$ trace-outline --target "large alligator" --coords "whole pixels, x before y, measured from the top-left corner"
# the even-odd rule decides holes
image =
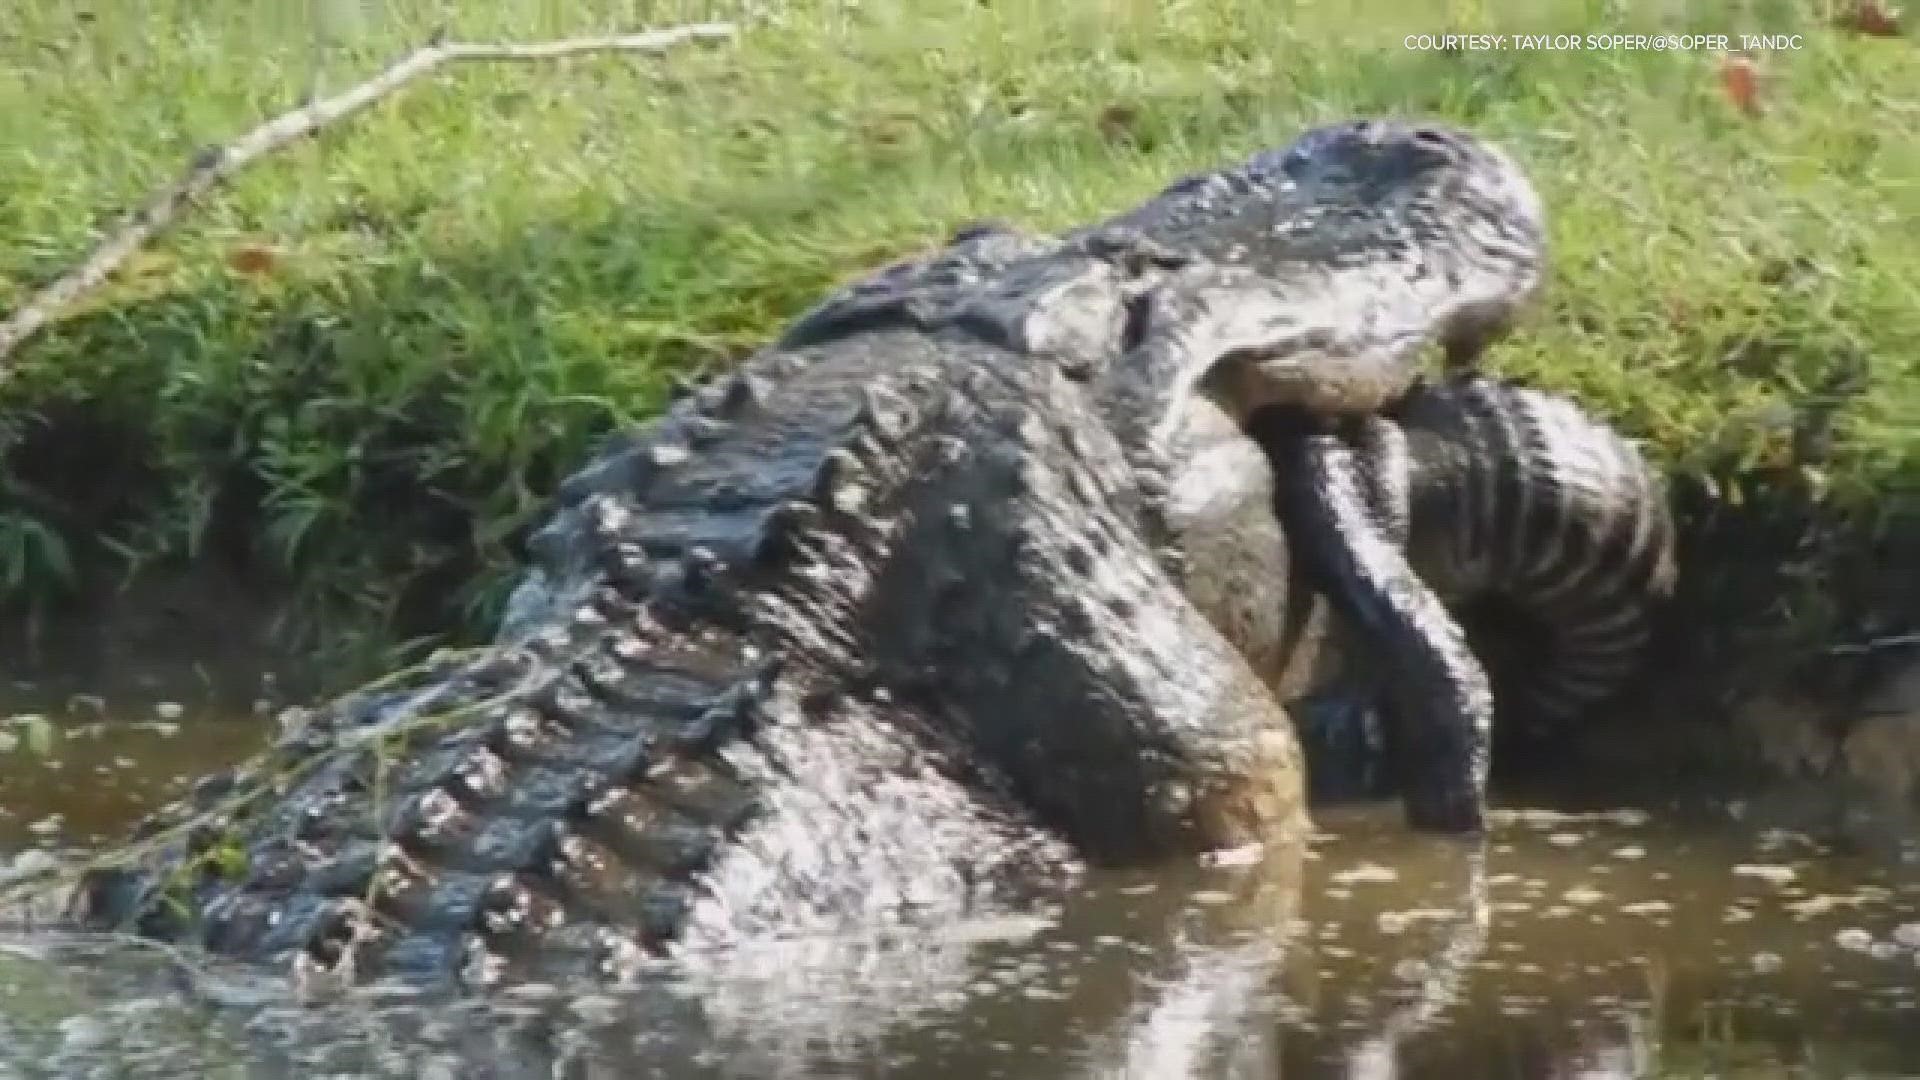
[[[1457,587],[1539,599],[1500,576],[1532,556],[1564,570],[1552,533],[1517,532],[1490,562],[1479,539],[1557,508],[1556,527],[1593,538],[1663,520],[1639,460],[1611,433],[1545,398],[1477,379],[1416,385],[1415,354],[1437,340],[1464,354],[1485,341],[1538,280],[1538,201],[1510,161],[1464,134],[1427,127],[1362,122],[1322,129],[1239,166],[1188,180],[1105,225],[1049,238],[985,228],[841,291],[739,369],[610,447],[564,485],[496,644],[348,695],[311,713],[270,752],[153,818],[74,894],[76,916],[193,940],[215,953],[288,962],[308,986],[389,975],[440,983],[628,974],[664,948],[902,918],[932,921],[1054,890],[1083,859],[1122,861],[1295,838],[1305,824],[1299,751],[1281,702],[1323,678],[1330,605],[1288,551],[1282,492],[1302,483],[1325,531],[1347,529],[1349,564],[1404,591]],[[1370,455],[1368,471],[1279,437],[1275,469],[1250,431],[1273,408],[1397,417],[1407,457]],[[1554,577],[1585,603],[1533,608],[1554,618],[1612,603],[1632,623],[1659,588],[1655,577]],[[1511,439],[1485,439],[1488,418],[1522,421]]]

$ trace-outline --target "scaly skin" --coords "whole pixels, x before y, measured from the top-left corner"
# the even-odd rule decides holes
[[[1303,561],[1317,571],[1317,580],[1356,628],[1358,641],[1378,652],[1384,686],[1397,705],[1408,770],[1403,795],[1408,822],[1414,829],[1475,833],[1484,827],[1486,788],[1491,765],[1493,698],[1488,678],[1461,625],[1430,586],[1412,570],[1403,551],[1378,524],[1352,448],[1338,435],[1311,431],[1284,442],[1304,465],[1288,473],[1279,504],[1286,519],[1296,523]]]
[[[1612,694],[1639,668],[1651,632],[1651,617],[1671,595],[1677,580],[1674,525],[1664,484],[1635,446],[1567,399],[1490,378],[1467,376],[1420,389],[1390,411],[1408,433],[1413,510],[1407,555],[1417,574],[1456,607],[1491,601],[1525,624],[1501,643],[1529,645],[1525,668],[1502,672],[1500,709],[1533,723],[1564,723]]]
[[[1388,459],[1395,478],[1375,483],[1366,507],[1355,506],[1356,492],[1343,491],[1351,531],[1368,535],[1365,554],[1338,572],[1375,575],[1372,587],[1390,591],[1395,582],[1378,568],[1406,562],[1423,585],[1412,602],[1444,601],[1444,613],[1427,609],[1407,621],[1425,620],[1436,632],[1404,645],[1402,657],[1436,641],[1445,649],[1499,652],[1497,705],[1503,721],[1538,731],[1566,723],[1618,690],[1642,663],[1654,613],[1670,598],[1677,579],[1674,528],[1662,480],[1632,444],[1564,398],[1470,373],[1416,386],[1379,419],[1401,443],[1389,451],[1362,450],[1361,460]],[[1358,777],[1374,765],[1350,697],[1299,711],[1320,791],[1344,792],[1371,787]],[[1396,740],[1410,816],[1422,805],[1450,805],[1473,814],[1464,791],[1417,789],[1434,780],[1433,757],[1477,752],[1491,744],[1491,729],[1480,729],[1470,746],[1434,741],[1435,727],[1416,723]],[[1408,515],[1393,542],[1406,553],[1380,553],[1373,506],[1383,501]],[[1376,681],[1391,689],[1399,669],[1392,656],[1362,649]],[[1490,726],[1493,708],[1484,698],[1467,703],[1442,700],[1440,707]],[[1401,722],[1436,703],[1389,694],[1389,713]],[[1355,549],[1342,534],[1314,564],[1317,570]],[[1470,768],[1484,778],[1488,759],[1478,755]],[[1473,634],[1463,637],[1454,618],[1462,614]],[[1330,704],[1337,714],[1315,723]]]
[[[648,954],[778,930],[803,932],[911,914],[930,922],[1058,886],[1083,856],[1121,862],[1296,837],[1305,824],[1298,750],[1276,693],[1318,648],[1290,619],[1244,622],[1219,583],[1241,582],[1273,612],[1288,613],[1284,551],[1233,564],[1198,540],[1210,521],[1246,518],[1240,504],[1183,503],[1177,494],[1199,474],[1193,450],[1262,404],[1310,385],[1312,403],[1366,409],[1395,394],[1418,343],[1477,334],[1501,295],[1464,269],[1484,255],[1484,227],[1444,227],[1446,198],[1467,218],[1509,216],[1532,206],[1516,173],[1434,150],[1430,132],[1343,127],[1309,134],[1292,150],[1179,186],[1107,226],[1051,240],[981,229],[933,257],[892,268],[831,298],[723,384],[694,395],[604,453],[564,486],[496,646],[321,708],[273,754],[201,791],[211,827],[160,834],[192,805],[148,823],[152,844],[118,852],[122,871],[91,876],[75,910],[94,921],[124,918],[229,955],[290,962],[309,987],[386,975],[466,984],[637,972]]]
[[[1073,243],[1130,247],[1172,266],[1196,258],[1215,284],[1173,294],[1181,303],[1143,306],[1145,376],[1134,386],[1165,394],[1151,361],[1157,341],[1177,339],[1181,327],[1211,323],[1227,345],[1221,362],[1203,371],[1207,393],[1245,427],[1258,432],[1286,479],[1281,514],[1299,533],[1302,555],[1343,615],[1390,666],[1407,704],[1402,714],[1411,739],[1433,750],[1407,786],[1408,822],[1420,829],[1469,833],[1483,828],[1493,706],[1488,677],[1457,623],[1403,557],[1397,534],[1406,527],[1405,492],[1366,486],[1372,480],[1390,483],[1401,463],[1357,457],[1332,421],[1358,422],[1361,444],[1376,456],[1390,451],[1390,427],[1367,418],[1398,400],[1414,382],[1419,353],[1438,340],[1454,368],[1470,363],[1539,289],[1545,259],[1544,213],[1529,181],[1502,152],[1460,131],[1391,121],[1366,121],[1323,128],[1239,168],[1187,179],[1133,212],[1072,236]],[[1326,187],[1353,193],[1312,223],[1281,209]],[[1194,369],[1175,363],[1157,366],[1190,378]]]
[[[1222,361],[1200,372],[1175,362],[1172,370],[1209,379],[1211,394],[1243,422],[1263,408],[1288,405],[1320,416],[1372,414],[1399,398],[1419,373],[1418,356],[1437,341],[1454,364],[1467,362],[1504,330],[1540,287],[1545,265],[1545,214],[1531,182],[1503,152],[1470,134],[1438,125],[1365,120],[1323,127],[1239,166],[1184,178],[1133,211],[1066,236],[1071,245],[1132,247],[1165,264],[1190,264],[1205,281],[1192,289],[1161,293],[1179,305],[1145,304],[1141,313],[1148,350],[1204,321],[1224,343]]]

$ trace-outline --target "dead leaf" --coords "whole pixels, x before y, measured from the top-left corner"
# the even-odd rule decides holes
[[[279,255],[276,249],[268,245],[255,243],[243,243],[230,250],[227,257],[228,266],[236,272],[254,276],[266,275],[276,269],[279,261]]]
[[[1693,313],[1692,306],[1686,298],[1681,296],[1671,296],[1667,302],[1667,313],[1670,325],[1677,329],[1683,330],[1690,326],[1693,320]]]
[[[864,117],[859,128],[862,139],[872,145],[882,148],[892,148],[906,143],[918,131],[919,117],[912,112],[901,110],[889,110]]]
[[[1758,75],[1756,66],[1751,58],[1745,55],[1731,54],[1722,58],[1720,66],[1719,75],[1723,91],[1731,103],[1743,113],[1749,116],[1756,116],[1760,114]]]
[[[1896,37],[1901,35],[1899,19],[1902,9],[1886,7],[1880,0],[1860,0],[1838,20],[1839,27],[1869,36]]]
[[[1104,108],[1099,115],[1097,125],[1103,137],[1111,141],[1131,141],[1134,136],[1134,130],[1140,119],[1139,110],[1132,106],[1124,104],[1113,104]]]

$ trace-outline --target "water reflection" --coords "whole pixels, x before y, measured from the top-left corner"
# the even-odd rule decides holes
[[[1373,1078],[1903,1075],[1920,1071],[1920,878],[1914,869],[1844,850],[1821,834],[1754,827],[1704,801],[1599,812],[1506,808],[1485,844],[1407,834],[1391,802],[1320,810],[1321,835],[1306,849],[1232,853],[1217,865],[1091,875],[1058,904],[875,932],[764,941],[662,961],[635,987],[530,987],[484,999],[432,1001],[382,988],[321,1005],[292,1002],[278,979],[144,943],[29,933],[0,938],[0,1075],[592,1077],[991,1076]],[[269,726],[188,716],[173,733],[82,717],[48,755],[13,755],[5,765],[8,844],[57,846],[112,832],[170,785],[244,749]],[[116,792],[81,782],[111,755],[131,761]],[[57,828],[29,829],[58,813]]]
[[[1488,892],[1487,853],[1484,839],[1460,844],[1447,861],[1459,863],[1460,875],[1454,890],[1459,898],[1458,908],[1439,914],[1445,929],[1431,958],[1408,959],[1395,971],[1405,984],[1404,990],[1388,992],[1386,1000],[1399,999],[1374,1030],[1346,1050],[1346,1074],[1354,1080],[1386,1080],[1399,1075],[1398,1063],[1403,1043],[1433,1025],[1456,999],[1470,966],[1482,959],[1493,917]]]
[[[139,1075],[192,1075],[244,1060],[249,1076],[367,1075],[762,1077],[862,1075],[1055,1076],[1217,1076],[1224,1061],[1239,1075],[1272,1075],[1281,998],[1272,990],[1289,934],[1297,930],[1303,851],[1297,847],[1267,851],[1229,867],[1176,867],[1164,873],[1103,876],[1052,909],[898,933],[759,943],[662,962],[631,988],[523,987],[483,999],[429,1001],[385,988],[367,988],[341,1000],[301,1006],[243,967],[213,966],[151,946],[96,937],[22,937],[0,948],[0,1009],[15,1067],[78,1076],[102,1064],[140,1062]],[[203,1018],[226,1004],[217,1025]]]
[[[1909,872],[1828,848],[1810,835],[1748,829],[1707,807],[1572,815],[1534,811],[1502,813],[1483,868],[1462,883],[1426,842],[1397,832],[1390,807],[1335,820],[1309,880],[1306,912],[1315,927],[1316,958],[1294,970],[1296,998],[1309,1004],[1288,1040],[1285,1076],[1528,1077],[1687,1075],[1758,1069],[1745,1075],[1858,1075],[1859,1068],[1904,1073],[1920,1065],[1920,1027],[1913,1023],[1916,977],[1917,913],[1920,897]],[[1488,923],[1481,946],[1459,931],[1451,942],[1413,939],[1447,898],[1482,894]],[[1465,974],[1427,981],[1428,1000],[1451,999],[1436,1013],[1415,998],[1395,1008],[1394,984],[1410,982],[1421,956],[1465,961],[1428,970]]]
[[[284,703],[278,683],[255,673],[250,681],[225,672],[225,682],[177,672],[165,679],[144,670],[127,671],[121,681],[104,683],[60,674],[0,683],[0,853],[33,846],[103,843],[118,838],[133,819],[181,793],[202,775],[242,760],[268,742],[275,726],[270,714]]]

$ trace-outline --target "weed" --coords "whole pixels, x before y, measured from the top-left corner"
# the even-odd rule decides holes
[[[315,89],[339,90],[447,22],[455,37],[524,39],[705,18],[741,18],[749,33],[727,49],[452,71],[246,174],[89,303],[24,351],[22,376],[0,392],[0,432],[44,420],[37,438],[0,438],[0,475],[45,497],[0,508],[0,590],[70,586],[65,568],[219,555],[294,590],[296,612],[403,634],[484,625],[498,608],[522,533],[558,480],[607,431],[650,415],[674,374],[730,363],[836,283],[982,216],[1058,228],[1134,203],[1173,177],[1287,139],[1302,126],[1365,110],[1434,115],[1470,125],[1511,147],[1537,179],[1553,214],[1554,274],[1546,304],[1489,361],[1496,369],[1572,393],[1637,437],[1673,475],[1697,531],[1761,505],[1822,523],[1836,549],[1865,550],[1912,524],[1919,453],[1920,341],[1920,58],[1909,40],[1851,36],[1799,2],[1621,5],[1587,0],[1434,6],[1406,0],[937,4],[926,0],[541,4],[531,0],[327,0],[310,4],[19,0],[0,50],[0,306],[71,262],[112,215],[176,172],[198,146],[231,136]],[[1756,56],[1757,115],[1727,101],[1710,51],[1416,51],[1407,33],[1661,30],[1803,34],[1804,48]]]

